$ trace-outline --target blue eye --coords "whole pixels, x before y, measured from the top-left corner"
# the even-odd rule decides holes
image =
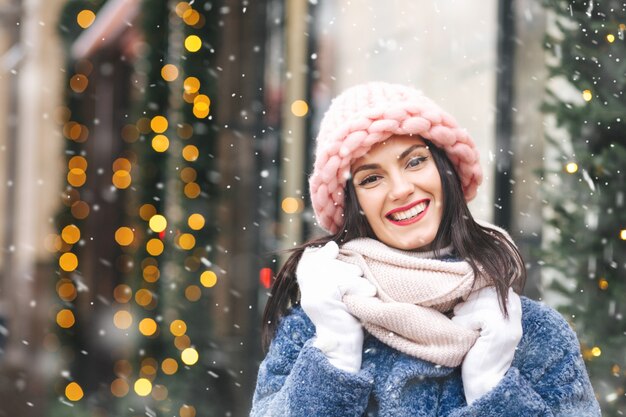
[[[415,157],[410,159],[407,164],[408,169],[409,168],[412,168],[416,167],[421,164],[428,159],[427,158],[426,156],[418,156],[420,157]]]

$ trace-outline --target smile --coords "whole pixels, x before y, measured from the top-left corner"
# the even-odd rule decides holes
[[[386,216],[390,221],[396,224],[403,225],[413,223],[421,219],[425,214],[429,205],[430,200],[422,200],[407,207],[403,207],[390,211]]]

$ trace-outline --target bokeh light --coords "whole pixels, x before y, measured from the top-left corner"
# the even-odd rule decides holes
[[[59,260],[59,264],[61,268],[65,271],[70,272],[75,270],[78,266],[78,259],[77,257],[74,253],[68,252],[60,256]]]
[[[149,225],[150,229],[157,233],[161,232],[165,230],[167,226],[167,222],[166,218],[162,215],[155,214],[157,215],[152,216],[149,221]]]
[[[125,284],[119,284],[114,288],[113,292],[113,296],[116,302],[123,304],[129,302],[132,298],[132,291],[131,287]]]
[[[170,82],[175,80],[178,78],[179,72],[178,68],[175,65],[171,64],[167,64],[162,67],[161,71],[161,75],[164,80]]]
[[[82,389],[80,385],[79,384],[75,382],[71,382],[66,386],[65,391],[65,395],[67,399],[74,402],[78,401],[83,398],[84,394]]]
[[[145,336],[151,336],[155,334],[158,328],[157,324],[155,320],[151,318],[145,318],[140,321],[140,322],[138,326],[139,332]]]
[[[70,87],[73,91],[77,93],[81,93],[85,91],[88,86],[89,82],[87,76],[83,74],[75,74],[75,75],[71,77],[69,83]]]
[[[170,332],[175,336],[181,336],[185,334],[187,329],[187,326],[185,322],[181,320],[178,319],[171,322],[170,327]]]
[[[571,174],[576,173],[578,170],[579,169],[577,164],[575,162],[571,162],[567,164],[566,164],[565,168],[566,172],[570,173]]]
[[[306,115],[308,112],[308,104],[303,100],[295,100],[291,105],[291,111],[294,115],[298,117],[302,117]]]
[[[162,253],[164,249],[164,245],[162,241],[160,239],[156,238],[151,238],[146,244],[146,250],[149,254],[153,256],[157,256],[161,254]]]
[[[151,217],[155,215],[157,211],[154,205],[150,204],[144,204],[140,207],[139,212],[140,218],[146,221],[149,221]]]
[[[151,265],[149,265],[144,268],[142,272],[144,280],[151,283],[155,282],[159,279],[160,275],[160,272],[157,266]]]
[[[185,349],[184,349],[181,354],[181,358],[183,362],[187,365],[193,365],[198,362],[199,357],[198,353],[195,348],[190,347]]]
[[[202,215],[198,213],[195,213],[190,215],[187,222],[189,227],[193,230],[200,230],[204,227],[205,223],[205,219]]]
[[[86,9],[85,10],[81,10],[77,15],[76,21],[81,28],[85,29],[91,26],[95,20],[96,16],[94,12],[90,10]]]
[[[135,302],[139,305],[143,307],[147,307],[151,304],[153,300],[153,296],[152,292],[144,288],[138,290],[135,294]]]
[[[115,171],[112,177],[112,182],[115,187],[119,189],[125,189],[130,186],[132,182],[132,178],[129,172],[125,170],[119,170]]]
[[[149,395],[152,390],[152,385],[151,381],[145,378],[140,378],[135,382],[134,387],[134,391],[140,396],[145,396]]]
[[[201,297],[201,288],[196,285],[190,285],[186,287],[185,292],[185,296],[188,301],[193,302],[194,302],[198,301]]]
[[[196,411],[195,407],[185,404],[184,405],[180,407],[179,412],[180,417],[195,417],[196,415]]]
[[[184,91],[189,94],[192,94],[198,92],[200,88],[200,82],[198,78],[194,77],[188,77],[184,80],[183,85]]]
[[[114,314],[113,319],[114,324],[118,329],[125,330],[131,327],[133,320],[131,313],[125,310],[119,310]]]
[[[121,246],[127,246],[131,245],[134,239],[134,233],[131,228],[123,226],[117,229],[115,233],[115,241]]]
[[[285,213],[290,214],[298,213],[303,210],[303,206],[302,199],[291,197],[287,197],[282,200],[281,207]]]
[[[202,41],[198,36],[194,35],[191,35],[187,36],[184,42],[185,48],[190,52],[197,52],[202,46]]]
[[[200,187],[197,183],[193,182],[190,182],[184,186],[184,192],[185,196],[191,199],[195,199],[196,198],[200,195],[201,191]]]
[[[162,133],[166,131],[168,127],[168,121],[164,116],[158,115],[151,119],[150,124],[151,129],[156,133]]]
[[[168,375],[172,375],[176,373],[178,370],[178,363],[175,359],[171,358],[165,358],[161,364],[161,368],[164,374]]]
[[[81,234],[79,229],[75,224],[71,224],[66,226],[62,229],[61,236],[64,241],[69,244],[73,244],[77,243],[80,239]]]
[[[75,323],[75,317],[72,311],[68,309],[63,309],[58,312],[56,317],[56,321],[59,326],[59,327],[67,329],[67,328],[71,328]]]
[[[202,285],[205,287],[209,288],[215,286],[217,282],[217,275],[212,271],[204,271],[201,275],[200,280]]]
[[[124,379],[120,378],[116,378],[111,384],[110,389],[113,396],[120,398],[126,396],[129,392],[130,388],[128,382]]]
[[[169,140],[167,136],[160,134],[155,136],[152,140],[151,144],[153,149],[157,152],[165,152],[169,147]]]
[[[195,237],[192,235],[188,233],[182,233],[178,238],[178,244],[181,249],[188,250],[192,249],[195,245]]]
[[[593,98],[593,95],[591,91],[587,89],[582,92],[583,99],[588,102]]]
[[[182,153],[183,158],[187,161],[196,161],[199,155],[199,151],[197,147],[193,145],[188,145],[183,148]]]
[[[87,178],[86,173],[81,169],[77,168],[73,168],[68,171],[67,178],[68,183],[74,187],[80,187],[85,184]]]

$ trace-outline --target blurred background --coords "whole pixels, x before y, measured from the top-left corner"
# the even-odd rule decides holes
[[[0,395],[0,416],[233,416],[247,416],[262,353],[260,346],[261,317],[271,280],[289,248],[319,234],[308,199],[306,181],[310,170],[317,126],[333,95],[354,84],[375,79],[409,84],[419,88],[454,115],[478,142],[486,178],[471,208],[475,216],[508,228],[526,258],[529,276],[525,294],[559,309],[576,331],[604,416],[617,416],[626,413],[626,213],[624,206],[626,155],[626,99],[623,93],[626,80],[626,6],[623,1],[535,0],[438,1],[310,0],[0,0]]]

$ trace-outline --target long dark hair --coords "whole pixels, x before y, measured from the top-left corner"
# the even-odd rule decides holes
[[[464,197],[459,177],[456,170],[443,150],[426,141],[441,178],[443,194],[443,211],[441,223],[431,246],[436,256],[441,249],[451,244],[457,257],[466,261],[470,264],[476,276],[486,277],[495,287],[503,313],[507,315],[506,303],[509,287],[521,294],[526,279],[526,270],[522,257],[515,245],[500,231],[483,226],[476,222],[470,212]],[[311,240],[291,250],[291,255],[275,277],[263,316],[262,342],[264,350],[268,348],[277,328],[278,322],[290,306],[295,305],[299,302],[299,292],[295,271],[304,249],[310,246],[321,246],[332,240],[340,245],[358,237],[376,238],[360,208],[352,181],[348,179],[345,189],[344,214],[344,225],[335,233]]]

